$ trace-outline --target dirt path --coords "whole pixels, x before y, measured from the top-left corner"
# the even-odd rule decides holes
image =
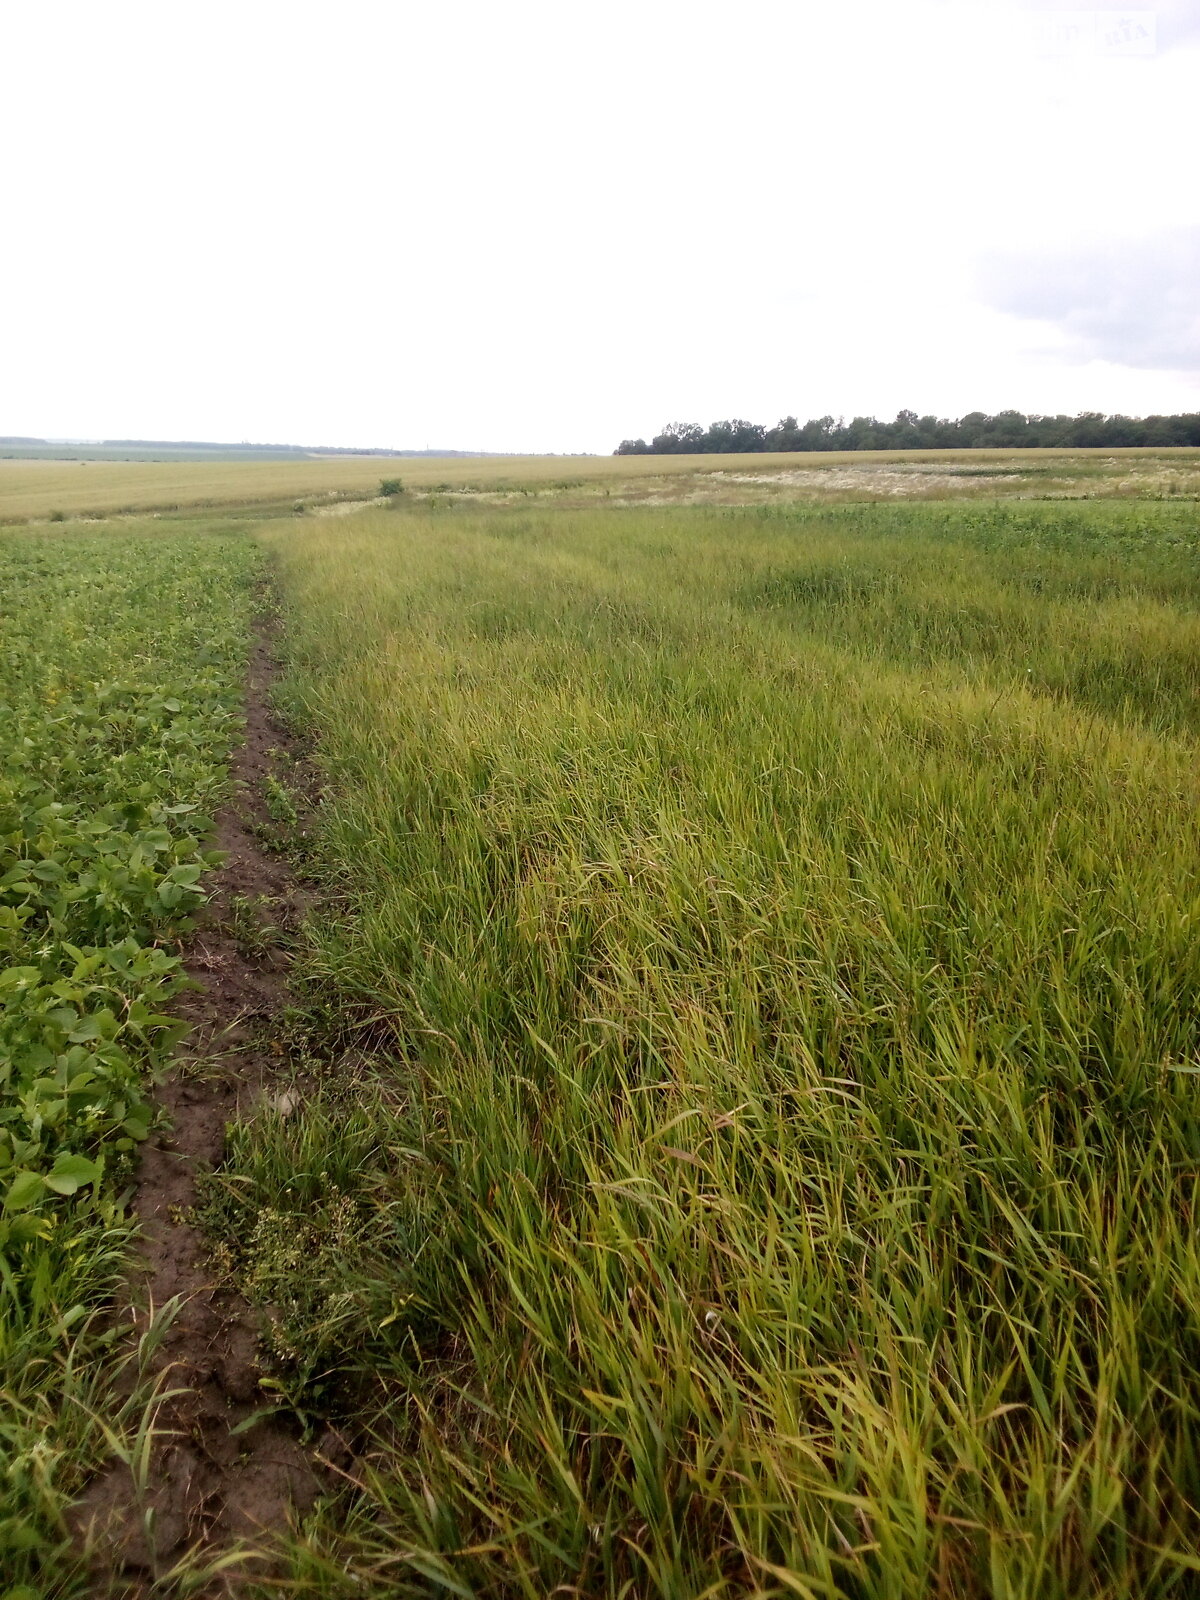
[[[322,1486],[321,1467],[285,1421],[269,1416],[247,1423],[273,1403],[260,1387],[256,1313],[233,1289],[214,1285],[205,1236],[194,1220],[199,1176],[221,1160],[227,1123],[278,1092],[271,1079],[281,1057],[273,1047],[280,1012],[288,1000],[287,958],[276,945],[249,951],[231,931],[259,897],[268,897],[270,922],[285,928],[303,913],[306,899],[285,858],[263,846],[259,834],[271,830],[263,789],[289,736],[271,715],[267,697],[275,669],[272,621],[263,618],[257,630],[247,685],[245,742],[232,761],[235,795],[217,818],[216,845],[227,857],[209,882],[211,900],[184,952],[187,972],[199,985],[178,1008],[192,1025],[177,1068],[158,1094],[170,1125],[143,1146],[133,1206],[142,1230],[142,1281],[133,1286],[131,1312],[137,1332],[145,1330],[149,1312],[178,1296],[182,1306],[153,1361],[169,1389],[184,1390],[161,1409],[145,1494],[139,1494],[129,1468],[117,1465],[94,1481],[77,1509],[76,1524],[96,1552],[97,1574],[112,1595],[139,1595],[193,1549],[215,1553],[286,1523],[288,1509],[308,1507]],[[204,1593],[236,1594],[236,1567]]]

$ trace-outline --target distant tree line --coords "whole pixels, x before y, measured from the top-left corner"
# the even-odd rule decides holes
[[[643,439],[626,439],[616,448],[615,455],[901,449],[1070,447],[1200,446],[1200,414],[1154,415],[1143,418],[1087,412],[1073,416],[1027,415],[1011,409],[992,415],[974,411],[957,420],[918,415],[912,410],[901,410],[892,423],[865,415],[847,421],[827,415],[801,424],[791,415],[770,428],[740,419],[717,421],[706,429],[697,424],[671,423],[648,443]]]

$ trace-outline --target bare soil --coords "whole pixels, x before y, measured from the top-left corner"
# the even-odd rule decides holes
[[[234,797],[218,816],[215,843],[226,859],[209,881],[210,901],[184,951],[185,968],[197,986],[178,1007],[192,1026],[175,1068],[157,1096],[169,1123],[142,1147],[133,1209],[141,1229],[141,1262],[127,1312],[136,1338],[155,1311],[175,1299],[181,1306],[154,1358],[153,1370],[173,1392],[160,1409],[146,1490],[141,1494],[128,1467],[118,1463],[95,1479],[75,1510],[75,1525],[90,1551],[100,1595],[144,1595],[190,1552],[199,1557],[215,1556],[285,1526],[290,1511],[307,1509],[326,1482],[329,1440],[310,1450],[285,1418],[274,1416],[258,1363],[259,1314],[227,1283],[217,1283],[204,1233],[195,1218],[200,1179],[222,1159],[227,1124],[273,1096],[273,1078],[281,1062],[277,1039],[280,1014],[289,1001],[287,957],[277,944],[255,939],[251,950],[235,936],[235,909],[265,896],[273,924],[287,928],[307,910],[307,898],[287,859],[260,842],[272,831],[263,788],[290,736],[269,710],[269,690],[276,667],[270,618],[258,627],[247,683],[245,741],[233,759]],[[212,1596],[236,1595],[249,1569],[235,1564],[203,1592]]]

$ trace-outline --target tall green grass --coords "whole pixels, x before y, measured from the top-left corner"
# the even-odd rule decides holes
[[[341,1053],[291,1118],[261,1118],[235,1135],[225,1215],[246,1282],[275,1308],[272,1340],[293,1399],[359,1432],[356,1485],[291,1547],[296,1593],[496,1596],[1066,1597],[1194,1593],[1200,1520],[1200,1200],[1197,692],[1200,687],[1200,569],[1192,508],[1022,505],[749,512],[671,508],[530,514],[370,513],[330,526],[282,523],[265,534],[280,563],[292,646],[288,704],[311,725],[331,787],[319,842],[331,900],[310,930],[309,967]]]

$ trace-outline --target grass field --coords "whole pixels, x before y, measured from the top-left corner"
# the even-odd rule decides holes
[[[398,477],[417,493],[583,496],[653,493],[737,499],[794,495],[811,481],[813,492],[862,499],[904,493],[1004,494],[1011,493],[1200,494],[1200,451],[1132,449],[1121,451],[989,451],[843,452],[728,456],[411,458],[317,457],[294,460],[152,461],[0,459],[0,522],[240,504],[263,504],[375,495],[383,477]],[[905,482],[887,468],[932,475]]]
[[[326,1056],[304,1062],[302,1110],[237,1130],[211,1210],[233,1272],[272,1311],[272,1354],[300,1412],[335,1419],[361,1443],[346,1501],[325,1509],[292,1545],[290,1592],[335,1595],[591,1596],[1108,1597],[1196,1592],[1200,1458],[1198,778],[1200,591],[1195,508],[1125,503],[462,511],[430,505],[268,526],[290,638],[289,708],[310,730],[331,790],[320,822],[327,905],[310,926],[308,964]]]
[[[62,1532],[61,1509],[111,1443],[144,1453],[145,1390],[118,1383],[101,1311],[128,1269],[120,1189],[146,1118],[145,1081],[169,1047],[175,940],[203,887],[204,817],[222,791],[257,573],[273,569],[284,620],[280,706],[307,741],[326,786],[303,861],[319,895],[297,958],[307,999],[275,1041],[295,1093],[235,1127],[205,1202],[214,1264],[260,1305],[276,1391],[316,1440],[344,1437],[343,1486],[286,1538],[285,1570],[261,1595],[517,1597],[1117,1600],[1195,1592],[1200,1572],[1200,940],[1200,517],[1189,499],[996,500],[984,477],[965,498],[811,505],[786,486],[759,504],[690,503],[655,480],[647,496],[567,487],[508,500],[418,492],[341,517],[135,519],[1,534],[0,1034],[13,1064],[1,1095],[0,1568],[30,1595],[84,1593]]]
[[[167,1059],[180,1032],[169,1011],[181,981],[173,937],[200,900],[207,812],[222,791],[225,758],[235,738],[257,550],[245,537],[219,528],[156,536],[151,523],[141,533],[103,529],[79,534],[11,533],[0,539],[0,749],[0,1298],[0,1569],[8,1596],[86,1593],[61,1521],[64,1509],[112,1447],[135,1452],[148,1395],[129,1372],[119,1377],[120,1346],[106,1314],[128,1268],[126,1218],[120,1198],[151,1117],[147,1076]]]

